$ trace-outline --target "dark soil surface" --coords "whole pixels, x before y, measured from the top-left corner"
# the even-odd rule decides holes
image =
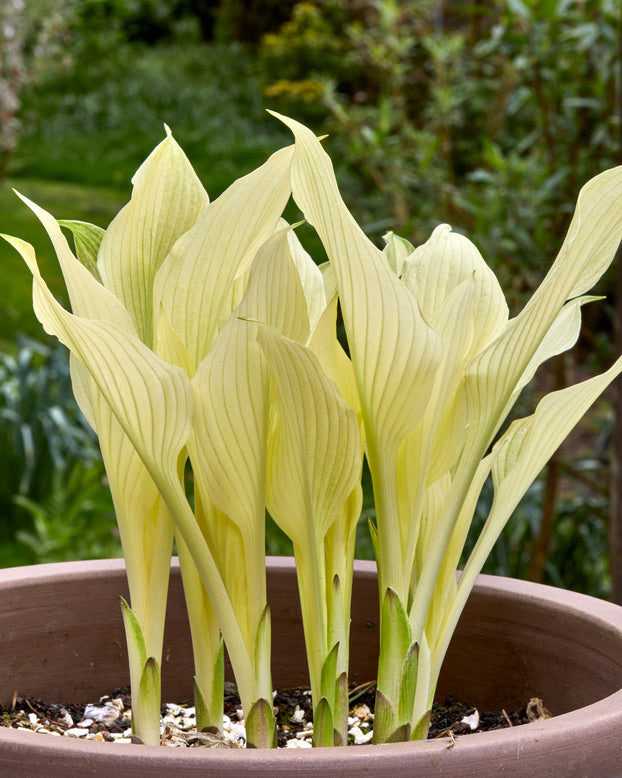
[[[17,698],[13,706],[7,709],[0,708],[0,726],[4,726],[106,741],[141,742],[130,734],[131,702],[128,689],[118,689],[95,705],[114,705],[106,721],[94,721],[85,714],[85,705],[52,703],[32,698]],[[521,710],[479,711],[467,704],[449,697],[444,704],[434,704],[428,738],[450,738],[521,725],[550,715],[538,698],[531,699]],[[278,746],[285,747],[289,741],[308,739],[312,713],[311,696],[307,689],[296,688],[277,691],[274,702],[277,713]],[[192,733],[188,726],[182,723],[185,713],[193,710],[182,705],[162,705],[162,715],[168,718],[168,737],[164,728],[163,740],[169,745],[215,745],[235,747],[202,733]],[[370,742],[373,719],[375,685],[367,684],[351,690],[350,695],[352,727],[360,732],[361,742]],[[240,717],[240,702],[234,687],[228,685],[224,713],[236,722]],[[351,735],[351,742],[355,742],[355,735]]]

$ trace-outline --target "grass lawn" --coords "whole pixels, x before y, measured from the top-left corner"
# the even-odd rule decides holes
[[[12,179],[0,183],[0,232],[18,236],[34,244],[41,269],[53,292],[64,300],[64,288],[50,242],[34,216],[11,192],[13,186],[58,218],[81,219],[104,227],[130,196],[132,175],[154,147],[165,137],[164,123],[168,124],[196,170],[212,200],[235,180],[264,162],[273,151],[292,140],[287,130],[265,112],[253,54],[243,46],[179,42],[151,47],[126,44],[99,50],[74,49],[67,54],[68,65],[51,68],[23,91],[22,138],[11,163]],[[42,338],[42,330],[31,311],[31,277],[17,253],[10,246],[0,244],[0,286],[3,302],[0,312],[0,350],[12,342],[16,331]]]
[[[13,188],[48,210],[57,218],[73,218],[87,221],[105,227],[127,199],[129,193],[101,187],[91,187],[77,184],[30,179],[14,179],[0,183],[0,232],[19,237],[33,244],[43,274],[54,293],[62,299],[65,295],[64,286],[54,251],[45,232],[34,215],[14,193]],[[0,309],[0,348],[10,347],[16,331],[41,339],[44,334],[31,309],[31,275],[16,251],[4,241],[0,241],[0,286],[4,303]]]

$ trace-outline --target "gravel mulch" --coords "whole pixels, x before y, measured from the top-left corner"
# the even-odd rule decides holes
[[[0,709],[0,726],[24,729],[56,736],[125,743],[141,743],[131,730],[131,701],[128,689],[118,689],[96,702],[84,705],[45,702],[34,698],[17,698],[9,709]],[[162,745],[176,747],[199,747],[244,748],[246,743],[243,717],[235,687],[228,685],[225,701],[225,713],[222,732],[210,731],[197,732],[194,707],[189,704],[166,703],[162,707]],[[483,712],[450,698],[442,704],[434,704],[428,739],[446,738],[451,746],[456,737],[520,725],[551,716],[540,699],[534,697],[519,711]],[[307,689],[288,689],[275,692],[274,701],[277,724],[278,746],[282,748],[310,748],[313,729],[311,695]],[[350,690],[349,745],[370,744],[373,734],[373,709],[375,685],[371,683]]]

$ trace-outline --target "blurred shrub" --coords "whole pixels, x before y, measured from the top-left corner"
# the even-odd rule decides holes
[[[71,387],[67,352],[59,345],[51,346],[18,336],[15,354],[0,353],[0,473],[0,563],[5,564],[50,560],[53,549],[60,548],[69,534],[76,538],[96,534],[107,551],[116,545],[111,501],[104,480],[104,471],[96,438],[76,406]],[[30,552],[13,544],[17,539],[27,540]],[[73,550],[65,550],[62,554],[73,554]],[[86,547],[81,540],[81,552]]]
[[[262,41],[261,56],[267,103],[314,121],[318,132],[328,132],[332,157],[340,160],[346,195],[374,234],[391,227],[417,243],[424,241],[438,222],[445,221],[468,233],[499,272],[517,306],[557,251],[580,185],[616,160],[620,129],[616,110],[619,13],[615,0],[581,2],[520,0],[487,4],[433,1],[357,0],[342,4],[331,0],[306,0],[295,5],[291,20]]]
[[[578,465],[585,475],[591,473],[596,478],[590,489],[579,494],[563,492],[557,498],[556,516],[542,579],[543,583],[600,597],[608,598],[611,588],[611,577],[608,558],[608,517],[609,503],[605,485],[598,486],[598,475],[603,469],[603,463],[586,460]],[[543,483],[539,480],[530,489],[503,531],[484,566],[483,573],[508,576],[521,579],[529,578],[530,563],[541,526],[542,514],[541,510]],[[463,561],[465,561],[483,524],[492,495],[492,484],[486,484],[482,494]]]
[[[323,129],[330,134],[331,155],[339,159],[349,185],[345,190],[379,231],[392,226],[421,242],[439,220],[447,220],[449,205],[460,208],[457,196],[452,194],[454,179],[454,129],[464,125],[465,105],[475,92],[465,71],[466,41],[461,33],[444,34],[439,28],[435,2],[362,2],[342,4],[329,0],[298,3],[290,20],[277,35],[264,36],[261,54],[268,103],[277,103],[307,119],[323,117]],[[300,84],[314,83],[314,90],[300,91]]]
[[[92,33],[100,35],[106,32],[114,32],[121,39],[133,41],[138,40],[151,44],[171,37],[174,33],[176,24],[183,15],[183,2],[179,0],[78,0],[75,4],[75,13],[78,20],[89,27]]]
[[[276,28],[287,19],[293,4],[292,0],[74,0],[77,16],[87,24],[96,35],[113,29],[124,41],[136,41],[152,44],[171,40],[181,35],[190,35],[195,40],[228,42],[232,41],[257,42],[263,33]]]
[[[295,0],[210,0],[185,0],[192,12],[196,14],[199,20],[205,19],[205,6],[212,6],[212,15],[215,20],[213,32],[217,40],[234,41],[241,41],[254,44],[258,42],[262,35],[279,27],[289,16]]]
[[[68,467],[53,471],[50,491],[40,503],[24,495],[17,495],[13,501],[29,515],[32,521],[31,528],[18,530],[15,535],[17,541],[31,551],[37,563],[45,563],[86,559],[120,557],[122,550],[113,512],[101,466],[98,462],[87,467],[81,462],[75,462]]]
[[[509,0],[493,3],[378,0],[306,0],[295,5],[291,18],[276,34],[264,36],[260,54],[267,104],[312,122],[317,132],[330,135],[326,143],[337,163],[345,199],[376,240],[389,228],[418,244],[425,241],[438,222],[446,222],[469,236],[495,271],[508,298],[512,313],[517,313],[546,272],[562,242],[579,189],[589,178],[618,161],[622,131],[616,102],[620,75],[618,44],[621,21],[616,0]],[[610,580],[607,565],[607,493],[595,487],[586,491],[568,452],[556,464],[564,474],[554,507],[556,516],[543,575],[544,581],[600,595],[607,594]],[[549,535],[548,519],[543,516],[543,483],[538,481],[513,517],[487,564],[486,571],[526,577],[536,543]],[[611,305],[584,308],[584,333],[575,360],[545,370],[544,379],[564,385],[567,371],[582,379],[587,363],[607,363],[613,346]],[[611,273],[601,281],[600,292],[614,297]],[[607,484],[607,461],[599,462],[600,482]],[[535,400],[539,386],[526,390]]]

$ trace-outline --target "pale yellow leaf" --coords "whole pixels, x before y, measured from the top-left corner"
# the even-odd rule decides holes
[[[98,281],[74,255],[56,219],[29,199],[17,193],[24,203],[33,211],[44,227],[52,242],[58,259],[74,314],[86,318],[113,321],[129,333],[136,333],[132,319],[119,300]],[[3,237],[19,252],[34,275],[38,274],[35,255],[31,245],[20,239],[5,235]]]
[[[467,371],[467,387],[470,410],[470,437],[469,451],[478,458],[494,436],[508,410],[508,402],[545,338],[568,300],[580,296],[597,280],[611,263],[622,234],[622,168],[615,168],[595,177],[581,190],[576,209],[567,237],[553,266],[522,312],[510,322],[502,334],[472,361]]]
[[[309,332],[313,333],[318,322],[327,305],[326,291],[321,271],[301,244],[294,229],[287,233],[290,254],[297,270],[305,297],[307,313],[309,321]]]
[[[133,178],[132,199],[118,214],[105,232],[98,255],[98,268],[104,284],[121,300],[131,316],[139,336],[148,346],[152,346],[154,313],[153,286],[155,274],[177,239],[193,226],[199,214],[208,204],[208,197],[187,158],[168,130],[167,136],[143,163]]]
[[[160,302],[173,328],[180,338],[196,366],[209,352],[216,336],[240,300],[245,284],[236,286],[236,278],[245,277],[260,246],[274,233],[290,193],[289,172],[293,149],[287,148],[277,152],[261,167],[235,182],[203,211],[196,223],[176,244],[157,274],[154,293],[155,299]]]
[[[406,260],[403,277],[404,282],[417,298],[423,314],[430,323],[434,322],[434,312],[441,308],[453,291],[468,279],[473,281],[475,303],[472,312],[472,331],[467,341],[466,334],[460,337],[464,352],[473,356],[504,330],[508,320],[508,306],[498,281],[473,243],[463,236],[452,231],[449,225],[443,224],[436,228],[427,242],[417,248]]]
[[[571,348],[578,339],[581,327],[581,308],[584,304],[601,298],[589,296],[584,296],[569,301],[561,310],[535,352],[515,388],[509,401],[508,405],[512,405],[520,392],[534,376],[538,367],[546,360]]]
[[[309,348],[317,357],[326,375],[335,383],[347,405],[355,410],[362,426],[362,413],[352,364],[336,336],[336,324],[338,299],[336,294],[325,308],[308,343]],[[364,435],[362,427],[360,432]]]
[[[313,537],[320,541],[337,517],[359,479],[361,458],[359,429],[355,412],[346,405],[332,382],[326,377],[314,355],[301,345],[281,336],[272,328],[258,325],[257,339],[269,363],[275,389],[274,425],[268,451],[267,486],[267,508],[274,519],[303,552]]]
[[[296,136],[296,149],[292,167],[292,192],[305,217],[315,228],[321,238],[335,272],[341,305],[364,414],[368,441],[373,437],[381,449],[395,448],[419,419],[428,401],[440,356],[440,339],[422,318],[416,300],[391,270],[385,257],[364,234],[347,209],[338,190],[331,161],[312,132],[294,120],[278,116]]]
[[[245,297],[218,335],[211,351],[201,363],[193,380],[196,403],[194,435],[190,445],[190,457],[202,473],[209,498],[247,534],[264,518],[265,458],[267,411],[267,373],[263,358],[257,344],[254,327],[243,318],[267,323],[289,337],[303,341],[307,338],[309,327],[304,293],[289,251],[288,228],[273,235],[262,245],[253,264]]]
[[[580,383],[546,395],[539,403],[534,414],[529,417],[514,421],[492,450],[492,472],[495,490],[492,508],[476,545],[469,559],[458,588],[464,590],[463,597],[467,595],[499,534],[525,492],[549,459],[594,402],[606,388],[622,371],[622,356],[606,372]]]
[[[48,333],[57,336],[85,367],[125,432],[132,440],[148,469],[157,462],[163,467],[176,471],[178,456],[186,441],[190,431],[192,408],[192,397],[189,379],[183,371],[161,360],[130,332],[109,321],[94,321],[68,313],[54,298],[40,274],[32,246],[11,238],[33,273],[33,305],[35,313]],[[76,268],[81,268],[107,299],[112,298],[74,258]]]

